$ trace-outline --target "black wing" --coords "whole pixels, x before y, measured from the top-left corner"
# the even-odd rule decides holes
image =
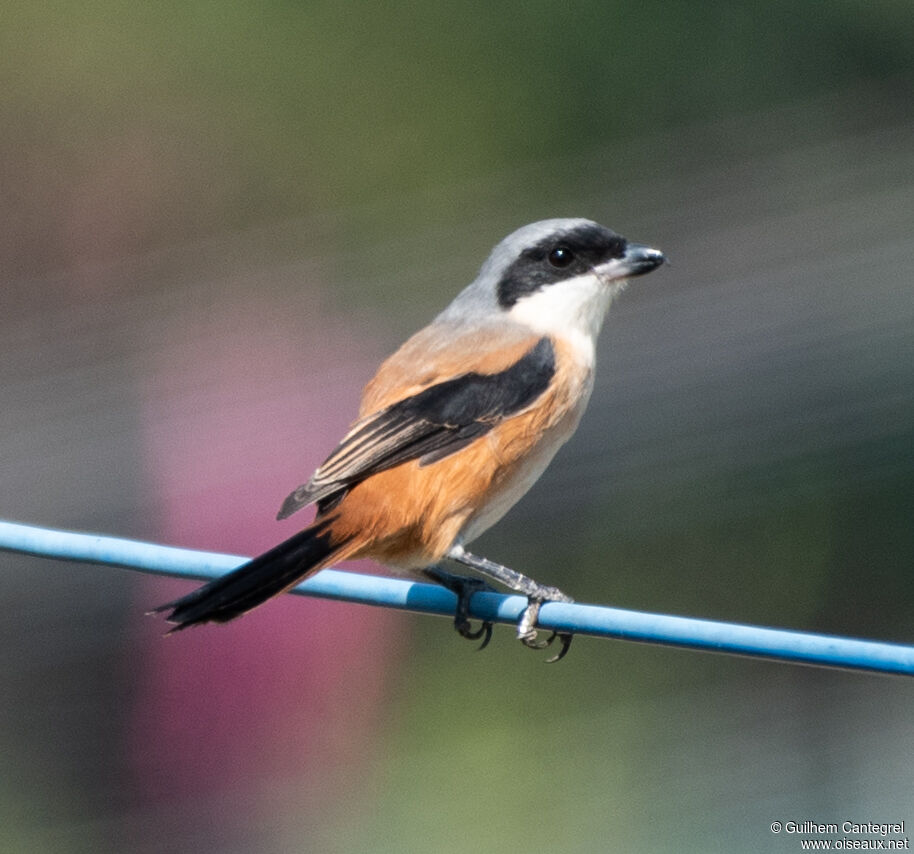
[[[549,337],[543,337],[518,361],[501,372],[490,374],[468,373],[429,387],[358,422],[307,483],[287,497],[277,517],[283,519],[307,504],[317,501],[331,501],[365,477],[418,458],[421,465],[427,465],[454,453],[489,431],[503,419],[527,407],[545,391],[555,373],[555,352]]]

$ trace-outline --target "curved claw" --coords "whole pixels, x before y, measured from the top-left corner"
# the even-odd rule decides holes
[[[470,621],[467,619],[460,621],[455,618],[455,627],[459,634],[463,637],[470,640],[476,640],[482,637],[482,642],[478,648],[480,650],[484,649],[489,643],[491,639],[493,630],[493,624],[487,621],[483,621],[478,630],[472,631]]]
[[[556,633],[553,632],[552,636],[545,640],[537,640],[537,634],[535,629],[531,634],[519,637],[522,644],[528,648],[536,650],[541,650],[547,648],[553,641]]]
[[[485,631],[485,636],[482,642],[477,649],[478,652],[486,648],[492,638],[493,624],[490,622],[483,622],[480,631]]]
[[[573,637],[572,633],[553,631],[545,641],[538,641],[535,625],[543,602],[541,600],[531,599],[518,624],[518,638],[526,647],[537,650],[546,648],[557,639],[561,642],[561,647],[558,653],[546,661],[546,663],[554,663],[562,659],[567,653]]]
[[[550,643],[557,638],[561,641],[561,649],[553,656],[547,659],[545,663],[554,663],[560,661],[567,653],[573,639],[573,634],[565,632],[554,632],[547,643]]]

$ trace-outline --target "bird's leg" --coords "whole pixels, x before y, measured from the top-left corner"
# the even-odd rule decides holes
[[[486,647],[491,639],[493,626],[491,622],[483,621],[478,630],[472,630],[469,615],[469,604],[474,593],[482,591],[495,592],[492,587],[480,579],[451,573],[436,566],[423,569],[423,574],[454,593],[458,598],[454,622],[455,628],[462,637],[472,640],[484,638],[479,647],[480,650]]]
[[[503,565],[467,552],[461,545],[454,545],[448,553],[447,557],[472,568],[513,590],[527,596],[528,604],[523,613],[517,627],[517,637],[525,646],[535,649],[543,649],[558,638],[562,645],[560,651],[548,661],[553,662],[560,660],[568,651],[573,635],[567,632],[553,632],[546,641],[537,641],[536,624],[541,606],[545,601],[574,602],[571,598],[557,588],[543,585],[528,577]]]

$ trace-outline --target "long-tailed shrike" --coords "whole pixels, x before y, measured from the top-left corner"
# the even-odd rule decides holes
[[[596,340],[610,303],[629,278],[651,272],[665,261],[661,251],[632,243],[605,227],[586,219],[552,219],[524,226],[497,244],[474,281],[440,314],[387,359],[364,389],[357,421],[311,478],[287,497],[277,517],[283,519],[309,504],[317,504],[316,520],[300,532],[237,569],[162,607],[177,630],[200,623],[231,621],[334,562],[367,556],[399,572],[432,579],[458,594],[455,628],[465,637],[490,639],[491,624],[472,631],[467,612],[472,593],[487,586],[478,578],[452,574],[440,566],[445,559],[460,563],[529,597],[517,634],[526,646],[541,648],[551,641],[536,641],[536,622],[541,604],[546,600],[571,601],[564,593],[467,551],[465,546],[500,519],[540,476],[561,445],[575,430],[592,391]],[[572,635],[558,634],[563,645],[556,659],[566,652]]]

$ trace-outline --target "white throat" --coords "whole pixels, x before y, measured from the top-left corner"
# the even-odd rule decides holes
[[[625,281],[619,280],[609,283],[602,281],[594,274],[588,274],[547,286],[536,292],[520,299],[509,311],[509,317],[541,334],[549,334],[563,339],[570,345],[583,364],[591,365],[594,361],[596,341],[613,298],[625,285]]]

